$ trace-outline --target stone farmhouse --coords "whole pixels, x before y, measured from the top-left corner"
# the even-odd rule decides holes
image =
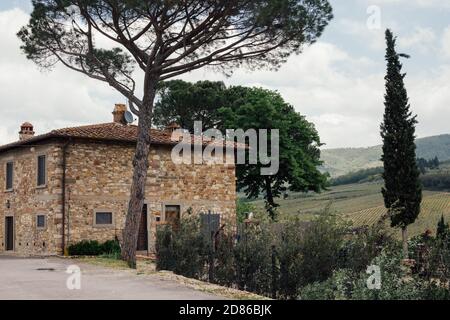
[[[7,251],[22,255],[49,255],[62,254],[69,245],[84,240],[97,240],[101,242],[122,237],[133,171],[132,164],[137,134],[137,126],[126,124],[125,117],[126,105],[117,104],[113,112],[114,122],[54,130],[48,133],[36,136],[30,123],[23,123],[19,135],[21,140],[0,147],[0,189],[0,228],[0,253]],[[150,165],[146,187],[146,199],[139,230],[138,251],[153,251],[157,224],[170,224],[176,226],[183,216],[210,211],[220,215],[220,225],[231,226],[235,223],[236,178],[234,164],[175,164],[171,158],[171,149],[180,141],[171,136],[176,126],[171,126],[163,130],[151,130],[152,146],[149,161]],[[201,139],[203,148],[209,144]]]

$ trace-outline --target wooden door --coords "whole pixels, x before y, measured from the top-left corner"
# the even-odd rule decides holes
[[[140,223],[139,228],[137,246],[137,251],[144,251],[148,250],[148,238],[147,217],[147,205],[144,205],[142,214],[141,215]]]
[[[14,217],[6,217],[5,220],[5,245],[6,251],[13,251],[14,249]]]

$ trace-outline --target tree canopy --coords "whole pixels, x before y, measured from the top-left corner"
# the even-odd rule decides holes
[[[23,43],[22,48],[28,58],[45,68],[51,67],[58,62],[90,77],[107,83],[130,99],[139,107],[144,103],[142,97],[136,94],[136,81],[133,76],[133,70],[137,67],[147,74],[152,72],[154,80],[165,80],[195,69],[210,66],[230,74],[235,67],[246,66],[252,68],[270,67],[277,68],[293,53],[299,53],[303,45],[313,43],[321,34],[332,17],[332,9],[327,0],[196,0],[157,0],[153,1],[129,0],[32,0],[34,7],[29,24],[18,33]]]
[[[204,129],[216,128],[220,123],[220,117],[217,110],[226,105],[226,87],[223,82],[201,81],[194,83],[187,82],[180,80],[173,80],[160,83],[158,90],[158,98],[155,104],[154,115],[154,124],[158,127],[164,127],[173,122],[175,122],[185,129],[192,133],[194,132],[194,121],[201,121]]]
[[[193,130],[193,120],[202,119],[203,113],[208,116],[202,129],[219,128],[224,134],[227,129],[241,129],[245,131],[249,129],[280,129],[280,145],[279,149],[280,157],[279,171],[274,176],[265,176],[260,174],[261,164],[241,164],[237,166],[237,176],[238,188],[246,193],[249,198],[255,198],[264,195],[268,212],[274,217],[277,205],[275,198],[281,196],[288,190],[301,192],[322,190],[326,185],[327,178],[318,169],[321,163],[319,146],[321,145],[319,136],[313,124],[307,121],[305,117],[296,112],[293,106],[285,102],[281,95],[277,92],[260,88],[252,88],[240,86],[227,87],[221,82],[200,81],[196,83],[191,83],[178,80],[162,84],[162,88],[159,99],[155,106],[155,121],[163,125],[176,120],[185,129]]]

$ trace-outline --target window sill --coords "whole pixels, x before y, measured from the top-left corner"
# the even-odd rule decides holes
[[[42,186],[36,186],[36,189],[45,189],[49,186],[45,185],[40,185]]]
[[[14,189],[8,189],[3,192],[5,193],[13,193],[14,191]]]
[[[114,229],[115,227],[115,226],[111,224],[112,225],[93,225],[94,228],[105,229]]]

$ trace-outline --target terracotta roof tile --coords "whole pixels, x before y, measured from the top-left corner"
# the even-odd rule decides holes
[[[137,138],[138,127],[134,125],[124,125],[112,122],[114,123],[108,123],[58,129],[42,135],[35,136],[26,140],[19,141],[6,145],[0,146],[0,152],[23,145],[28,145],[48,139],[53,138],[71,138],[88,139],[104,141],[131,142],[130,143],[136,142]],[[174,145],[180,142],[177,140],[172,140],[170,131],[153,129],[151,131],[151,140],[153,144],[160,145]],[[192,139],[192,142],[197,143],[201,143],[204,145],[214,144],[223,145],[223,141],[218,140],[214,141],[191,135]],[[241,145],[231,142],[226,142],[226,146],[237,148],[245,148],[245,145]]]

